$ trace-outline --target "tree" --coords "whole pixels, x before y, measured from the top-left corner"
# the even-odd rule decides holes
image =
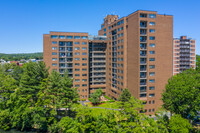
[[[127,88],[126,88],[122,91],[121,95],[120,95],[118,100],[122,102],[128,102],[130,100],[131,96],[131,94]]]
[[[174,76],[168,80],[168,85],[167,83],[166,88],[162,95],[163,105],[163,107],[173,113],[178,114],[182,114],[180,115],[184,118],[189,118],[191,121],[197,115],[197,111],[199,111],[200,109],[200,87],[199,89],[200,83],[200,74],[196,71],[191,69],[183,72],[179,74]]]
[[[100,103],[100,98],[103,93],[101,89],[99,89],[95,91],[91,96],[91,100],[92,104],[96,105],[96,104]]]
[[[173,115],[169,121],[169,131],[172,133],[189,133],[189,132],[192,128],[192,126],[187,119],[182,118],[181,115]]]
[[[196,55],[196,70],[199,71],[200,71],[200,55]]]

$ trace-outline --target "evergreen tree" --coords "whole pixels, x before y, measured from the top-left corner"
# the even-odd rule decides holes
[[[130,100],[131,96],[131,94],[127,88],[126,88],[122,91],[121,95],[120,95],[118,100],[122,102],[128,102]]]

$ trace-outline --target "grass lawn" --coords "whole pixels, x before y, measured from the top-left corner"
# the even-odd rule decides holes
[[[91,108],[92,112],[92,115],[97,116],[99,116],[101,114],[105,115],[106,113],[113,112],[119,112],[115,110],[102,109],[100,108]]]

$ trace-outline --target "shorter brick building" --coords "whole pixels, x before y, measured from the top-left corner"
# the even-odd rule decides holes
[[[179,38],[174,38],[173,45],[173,75],[175,75],[179,73],[184,71],[185,70],[192,68],[194,68],[196,67],[195,62],[196,58],[195,51],[195,40],[191,38],[187,38],[187,36],[182,36]]]

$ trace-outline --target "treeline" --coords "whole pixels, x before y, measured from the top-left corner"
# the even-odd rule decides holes
[[[9,68],[0,67],[0,125],[0,129],[8,130],[11,129],[16,129],[22,131],[51,132],[49,133],[104,133],[111,132],[118,133],[173,133],[180,132],[182,133],[197,132],[194,128],[194,119],[196,116],[199,109],[200,101],[200,80],[200,75],[198,71],[194,70],[190,70],[177,75],[170,79],[162,98],[164,105],[163,104],[164,109],[169,110],[172,114],[171,118],[170,118],[162,112],[156,113],[156,120],[139,112],[144,108],[143,102],[131,96],[129,90],[125,88],[119,99],[118,110],[111,110],[105,109],[105,111],[99,115],[96,115],[92,109],[88,107],[82,106],[78,103],[79,97],[77,90],[72,87],[72,79],[68,77],[66,72],[63,77],[57,72],[53,71],[49,74],[44,63],[42,62],[36,63],[30,62],[23,65],[23,67],[16,66],[12,66],[12,71],[7,71]],[[92,96],[95,104],[99,96],[99,92],[98,92]]]
[[[29,59],[43,59],[43,52],[40,52],[36,53],[26,53],[12,54],[8,54],[0,53],[0,59],[3,59],[7,61],[18,61],[22,59],[28,60]]]

